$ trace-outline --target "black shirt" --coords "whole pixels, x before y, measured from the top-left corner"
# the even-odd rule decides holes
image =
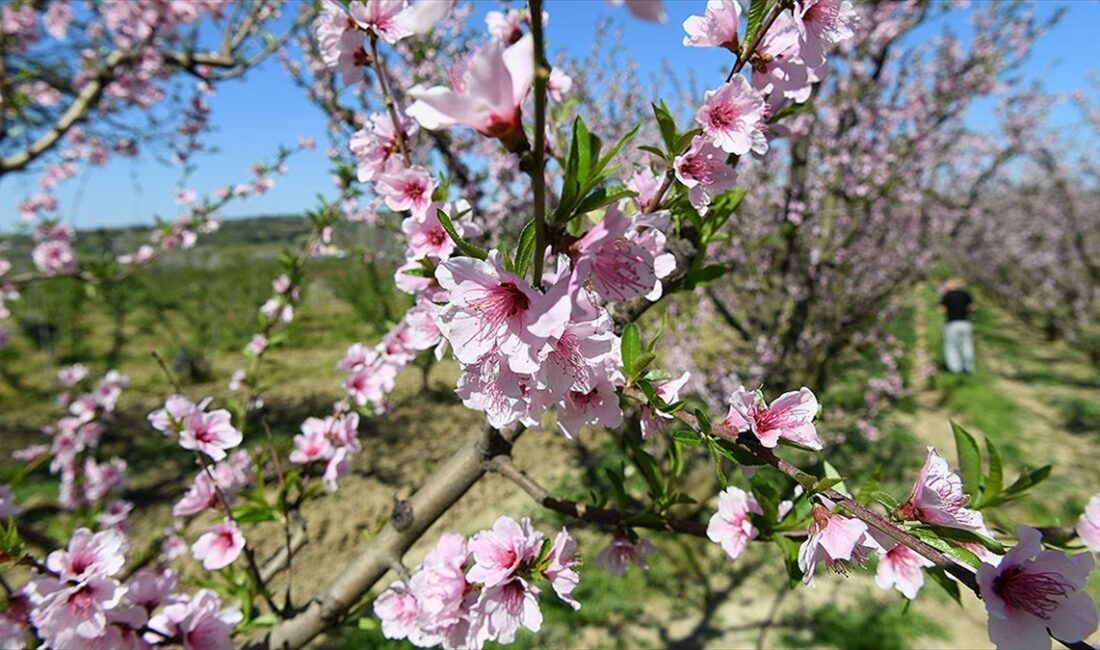
[[[941,299],[940,304],[945,307],[948,322],[964,320],[969,320],[969,310],[972,303],[972,298],[965,290],[957,289],[946,292]]]

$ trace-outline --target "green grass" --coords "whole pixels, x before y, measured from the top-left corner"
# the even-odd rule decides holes
[[[829,647],[847,650],[903,650],[920,647],[921,640],[949,638],[943,626],[909,608],[906,601],[887,603],[872,597],[865,597],[857,603],[849,606],[829,604],[819,608],[806,615],[796,616],[784,621],[779,645],[786,647]]]

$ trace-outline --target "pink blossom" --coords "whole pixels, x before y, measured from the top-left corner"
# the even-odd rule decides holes
[[[497,354],[487,354],[479,363],[464,365],[456,385],[456,393],[467,408],[484,412],[490,425],[497,428],[506,428],[512,426],[526,417],[528,409],[527,396],[527,377],[514,372],[507,366],[507,361]]]
[[[803,583],[813,586],[815,568],[820,561],[824,560],[828,567],[839,573],[845,573],[844,563],[861,563],[863,559],[863,547],[873,548],[877,546],[868,535],[868,528],[862,521],[838,515],[821,506],[815,506],[807,540],[800,546],[798,557],[799,568],[803,571]]]
[[[233,647],[231,631],[242,619],[241,611],[234,609],[223,609],[219,596],[213,591],[202,589],[190,597],[177,597],[176,601],[163,607],[161,612],[149,619],[149,628],[177,640],[185,650],[213,650]],[[160,642],[161,636],[151,633],[146,635],[146,641],[154,643]]]
[[[612,540],[594,559],[595,563],[604,567],[611,576],[620,576],[625,573],[631,563],[643,570],[649,570],[645,558],[657,551],[656,547],[646,539],[639,537],[637,543],[633,543],[621,532],[615,535]]]
[[[640,426],[643,439],[648,439],[662,431],[675,417],[647,404],[642,406]],[[680,392],[690,379],[691,373],[686,371],[677,378],[654,381],[654,387],[657,394],[666,404],[672,404],[680,400]]]
[[[776,93],[795,102],[804,102],[809,99],[812,89],[812,83],[819,80],[817,73],[809,68],[799,56],[799,30],[795,20],[788,12],[783,12],[776,20],[757,46],[754,61],[752,80],[752,86],[767,95]],[[773,108],[777,103],[773,97]]]
[[[229,390],[234,392],[240,390],[246,378],[246,372],[242,369],[237,369],[232,374],[228,386]]]
[[[70,24],[74,18],[74,13],[68,0],[53,0],[50,4],[43,17],[45,30],[49,35],[58,40],[65,40]]]
[[[60,369],[57,374],[58,382],[64,386],[73,386],[77,384],[88,376],[89,372],[88,368],[81,363],[77,363]]]
[[[613,6],[626,6],[627,10],[633,15],[638,18],[652,22],[664,23],[667,19],[667,15],[664,9],[662,0],[608,0]]]
[[[148,568],[142,568],[129,580],[126,596],[126,601],[135,606],[139,606],[151,612],[167,601],[170,596],[174,593],[178,585],[177,575],[170,569],[156,570]]]
[[[624,237],[631,225],[614,204],[608,208],[603,219],[575,244],[576,256],[571,284],[577,286],[590,280],[597,293],[607,301],[623,301],[649,294],[657,280],[654,271],[654,260],[649,251]]]
[[[826,51],[840,42],[851,38],[854,34],[853,30],[859,19],[851,0],[803,0],[800,11],[796,13],[801,34],[800,56],[812,67],[816,68],[824,64]]]
[[[350,469],[348,461],[349,451],[348,447],[337,447],[329,459],[322,476],[322,480],[328,492],[335,492],[338,488],[338,479],[346,475]]]
[[[449,628],[461,624],[467,616],[469,602],[467,595],[469,588],[465,572],[468,555],[465,538],[457,533],[447,533],[442,536],[434,549],[426,555],[419,570],[409,580],[409,590],[414,594],[417,607],[416,619],[419,632],[410,635],[415,643],[430,640],[422,637],[446,634]]]
[[[322,0],[320,12],[312,25],[321,59],[327,68],[341,74],[345,84],[352,85],[364,80],[364,69],[369,63],[369,56],[364,48],[366,34],[358,29],[343,6],[333,0]]]
[[[815,396],[809,389],[804,387],[798,391],[785,393],[767,405],[758,393],[747,391],[742,385],[730,398],[731,405],[726,418],[719,426],[732,433],[748,431],[758,438],[763,446],[773,448],[783,439],[802,447],[817,450],[822,449],[823,445],[813,424],[819,410],[819,406]]]
[[[464,364],[473,364],[493,353],[504,354],[512,371],[520,373],[533,372],[538,366],[538,353],[548,338],[560,335],[566,326],[571,305],[564,292],[539,294],[523,279],[504,269],[500,254],[493,250],[487,262],[467,257],[446,260],[436,269],[436,278],[450,302],[440,312],[439,321],[440,329],[453,347],[456,358]]]
[[[519,630],[523,628],[535,633],[540,630],[543,619],[538,603],[539,589],[522,578],[516,577],[503,583],[483,589],[471,613],[472,622],[470,633],[473,639],[473,645],[479,647],[487,641],[492,640],[502,644],[509,644],[514,641]]]
[[[289,456],[289,460],[294,463],[305,464],[320,460],[326,460],[332,456],[333,448],[324,426],[316,426],[315,422],[323,422],[315,418],[309,418],[301,427],[302,433],[294,436],[294,449]]]
[[[17,516],[21,513],[23,509],[15,503],[14,497],[9,486],[5,484],[0,485],[0,519],[5,519]]]
[[[357,162],[357,177],[362,182],[371,182],[385,171],[397,150],[397,142],[392,120],[387,114],[376,113],[369,116],[365,126],[353,134],[349,143],[349,148]],[[399,112],[398,117],[406,141],[415,133],[417,124]]]
[[[604,313],[594,319],[579,322],[571,321],[557,338],[549,340],[544,348],[545,358],[534,377],[540,387],[546,389],[555,400],[569,391],[588,393],[600,383],[608,383],[611,379],[611,369],[621,365],[617,352],[617,338],[614,334],[611,321]]]
[[[586,391],[568,391],[557,406],[557,429],[569,439],[574,439],[585,425],[593,425],[612,430],[623,423],[623,414],[616,388],[608,381],[604,380],[596,383],[592,388]]]
[[[400,582],[395,582],[376,598],[373,605],[373,611],[380,621],[382,633],[385,638],[398,640],[407,638],[418,629],[418,605],[416,597]]]
[[[651,206],[656,197],[661,184],[654,174],[651,168],[647,167],[642,167],[634,172],[630,179],[626,181],[626,188],[638,194],[633,199],[639,212],[646,212]]]
[[[978,571],[978,580],[988,616],[989,639],[1000,649],[1020,649],[1051,648],[1051,635],[1064,642],[1074,642],[1086,639],[1097,629],[1098,621],[1096,605],[1085,589],[1088,577],[1094,565],[1094,558],[1088,552],[1070,556],[1060,551],[1044,550],[1041,543],[1042,534],[1034,528],[1019,526],[1016,533],[1020,542],[1005,555],[997,566],[984,562]]]
[[[124,534],[128,532],[129,528],[127,521],[133,509],[133,503],[120,499],[116,499],[107,505],[100,514],[96,515],[96,521],[99,526],[103,528],[113,528]]]
[[[928,447],[928,454],[909,498],[898,510],[901,516],[931,524],[979,531],[984,529],[984,521],[981,513],[966,507],[969,503],[969,497],[963,493],[963,484],[961,478],[951,471],[946,460],[936,452],[934,448]]]
[[[443,227],[433,209],[427,209],[419,216],[410,216],[402,221],[402,229],[406,237],[407,253],[410,258],[415,259],[426,257],[441,259],[449,258],[455,250],[455,245],[453,240]],[[462,221],[455,224],[460,229]]]
[[[127,466],[126,461],[117,457],[100,464],[90,457],[84,460],[84,475],[85,479],[84,488],[86,501],[90,503],[97,503],[109,493],[119,491],[124,488],[126,481],[125,477]]]
[[[550,583],[558,597],[568,604],[575,610],[580,609],[580,604],[573,596],[573,592],[579,583],[580,576],[576,569],[581,564],[577,555],[577,542],[564,527],[556,536],[549,551],[547,559],[548,563],[542,574]]]
[[[897,544],[888,551],[879,551],[879,562],[876,573],[876,585],[883,589],[895,588],[909,600],[915,599],[924,582],[924,577],[922,569],[933,566],[931,561],[902,544]]]
[[[375,187],[376,192],[384,199],[387,207],[397,212],[410,211],[415,215],[422,217],[432,202],[432,193],[437,185],[425,169],[418,167],[405,168],[388,170],[378,177]]]
[[[147,418],[153,428],[168,436],[182,428],[184,421],[192,412],[204,410],[209,401],[197,405],[181,395],[172,395],[166,401],[164,407],[150,413]]]
[[[711,541],[719,544],[730,558],[736,560],[744,551],[750,542],[758,536],[758,531],[751,522],[750,513],[762,515],[762,511],[753,495],[735,487],[729,487],[719,494],[719,509],[709,520],[707,535]]]
[[[226,457],[226,450],[237,446],[243,441],[243,436],[231,423],[231,415],[228,410],[220,409],[207,413],[196,411],[190,413],[185,420],[179,438],[179,443],[182,448],[202,452],[215,461],[219,461]]]
[[[726,163],[727,155],[704,136],[698,136],[693,139],[690,148],[674,160],[675,177],[689,189],[689,201],[701,215],[705,215],[709,204],[713,201],[714,197],[734,187],[738,176],[733,167]]]
[[[470,540],[468,548],[475,564],[466,575],[469,581],[483,584],[487,588],[505,583],[536,558],[540,550],[544,538],[542,534],[532,529],[529,519],[525,518],[519,523],[507,516],[501,516],[496,521],[492,529],[488,531],[481,531]]]
[[[49,240],[38,244],[32,252],[32,258],[35,265],[38,270],[49,275],[56,275],[74,272],[78,264],[70,242],[60,240]]]
[[[268,339],[262,334],[255,334],[246,346],[245,351],[250,354],[256,356],[262,355],[266,350],[268,346]]]
[[[573,82],[573,78],[556,67],[551,70],[547,85],[547,89],[550,99],[556,102],[561,102],[568,93],[572,90]]]
[[[47,557],[46,565],[48,569],[58,575],[61,579],[80,582],[88,579],[93,576],[113,576],[123,567],[128,546],[126,538],[116,531],[110,530],[93,533],[88,528],[79,528],[72,534],[67,548],[51,552]]]
[[[743,76],[735,75],[730,81],[725,83],[716,90],[706,91],[704,103],[695,114],[695,119],[702,127],[705,136],[724,152],[740,156],[752,152],[763,155],[769,147],[763,130],[764,126],[765,103],[763,96],[753,88]]]
[[[492,42],[473,54],[466,69],[452,76],[452,88],[438,86],[426,89],[419,85],[412,88],[408,93],[417,100],[407,109],[407,114],[431,131],[455,125],[468,126],[489,137],[498,138],[511,150],[520,150],[526,142],[520,115],[520,108],[534,77],[533,43],[530,35],[526,35],[506,49],[499,42]]]
[[[289,276],[285,274],[281,274],[272,281],[273,290],[278,294],[283,295],[287,294],[292,289],[292,282]]]
[[[209,571],[219,570],[235,561],[239,556],[245,544],[245,540],[235,521],[227,519],[223,522],[213,526],[196,541],[192,548],[193,557],[202,562],[204,568]]]
[[[37,579],[36,596],[32,597],[32,603],[37,600],[29,618],[48,647],[57,648],[83,647],[107,631],[107,612],[118,605],[126,590],[115,580],[96,573],[85,579],[72,584],[61,583],[49,577]]]
[[[740,3],[736,0],[708,0],[704,16],[689,16],[682,25],[687,34],[682,41],[685,47],[722,47],[737,52],[738,34],[741,12]]]
[[[392,44],[412,34],[405,27],[398,18],[404,8],[405,0],[366,0],[362,2],[358,0],[353,0],[348,6],[348,11],[353,22],[360,28],[376,34],[383,40]]]
[[[499,41],[507,45],[513,44],[523,36],[523,24],[527,20],[528,12],[524,10],[509,9],[505,12],[497,11],[488,11],[485,16],[485,22],[489,34]]]
[[[1076,527],[1076,532],[1086,546],[1092,551],[1096,553],[1100,553],[1100,493],[1091,497],[1084,511],[1078,520]]]

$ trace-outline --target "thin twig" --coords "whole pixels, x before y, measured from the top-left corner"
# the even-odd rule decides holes
[[[542,506],[570,517],[584,521],[614,526],[625,526],[688,534],[699,537],[706,537],[707,525],[701,522],[664,517],[656,515],[659,519],[652,518],[656,513],[629,512],[592,506],[574,501],[560,499],[552,495],[542,486],[517,467],[508,455],[499,455],[489,461],[489,468],[501,476],[513,482]],[[641,514],[650,516],[640,519]]]
[[[176,393],[179,394],[182,392],[179,382],[172,371],[158,351],[153,350],[149,353],[155,359],[158,364]]]
[[[550,73],[545,56],[542,17],[542,0],[529,0],[528,4],[534,53],[534,91],[535,113],[533,162],[528,171],[532,182],[534,209],[535,235],[535,245],[533,264],[533,284],[536,288],[541,284],[546,246],[549,242],[546,224],[545,175],[545,149],[546,103],[547,87]]]
[[[376,73],[383,98],[393,125],[396,142],[407,166],[412,164],[405,138],[404,129],[398,118],[395,101],[390,92],[384,67],[378,55],[377,42],[377,37],[372,31],[369,39],[371,50],[371,61]]]

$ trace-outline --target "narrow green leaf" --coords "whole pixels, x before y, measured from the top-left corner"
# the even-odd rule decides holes
[[[959,473],[963,482],[965,491],[973,498],[977,498],[980,494],[980,482],[982,474],[980,450],[974,437],[957,423],[952,420],[951,424],[957,449],[959,469]]]
[[[464,240],[458,233],[450,217],[442,210],[437,210],[437,216],[444,229],[456,244],[456,247],[466,255],[481,260],[485,260],[488,256],[488,251]]]
[[[530,220],[525,226],[521,232],[517,245],[514,265],[515,273],[521,278],[525,276],[533,257],[536,240],[536,227],[534,221]]]
[[[590,193],[582,200],[578,204],[566,218],[571,218],[578,215],[582,215],[604,207],[625,198],[636,196],[636,192],[620,187],[607,187],[603,188],[599,188]]]
[[[833,484],[834,489],[843,494],[849,494],[848,490],[843,481],[843,478],[837,470],[828,461],[824,461],[823,465],[824,467],[825,478],[830,479],[840,479]]]
[[[678,133],[676,123],[663,99],[659,104],[654,104],[653,109],[664,144],[669,151],[674,151]]]
[[[883,491],[875,490],[870,493],[870,498],[881,504],[889,510],[892,511],[896,510],[900,506],[893,496]]]
[[[765,16],[771,3],[771,0],[752,0],[749,9],[744,40],[745,48],[752,42],[762,25]],[[742,52],[743,58],[747,58],[751,56],[752,52]]]
[[[648,145],[640,145],[638,149],[651,154],[663,161],[667,159],[667,156],[664,151],[657,147]]]
[[[686,289],[690,289],[713,281],[719,278],[729,270],[728,266],[717,264],[713,264],[691,271],[685,276],[683,281]]]
[[[989,459],[989,472],[985,480],[981,497],[981,502],[984,503],[994,498],[999,495],[1003,487],[1003,468],[1001,459],[998,451],[991,439],[987,436],[985,440]]]
[[[640,331],[636,323],[629,323],[624,329],[621,341],[621,352],[624,369],[628,382],[632,382],[639,376],[638,363],[642,355],[642,347]]]
[[[676,141],[672,150],[674,157],[679,155],[686,151],[694,138],[702,133],[702,128],[694,128],[680,135]]]
[[[619,139],[613,147],[602,157],[598,161],[592,175],[594,176],[602,174],[607,168],[607,166],[625,145],[629,143],[637,134],[640,128],[640,124],[637,124]]]
[[[961,606],[961,593],[957,582],[947,575],[943,568],[938,566],[927,569],[926,572],[933,580],[938,585],[954,600]]]
[[[693,447],[699,445],[701,441],[700,437],[693,431],[685,429],[677,429],[671,433],[671,437],[679,444],[686,447]]]

